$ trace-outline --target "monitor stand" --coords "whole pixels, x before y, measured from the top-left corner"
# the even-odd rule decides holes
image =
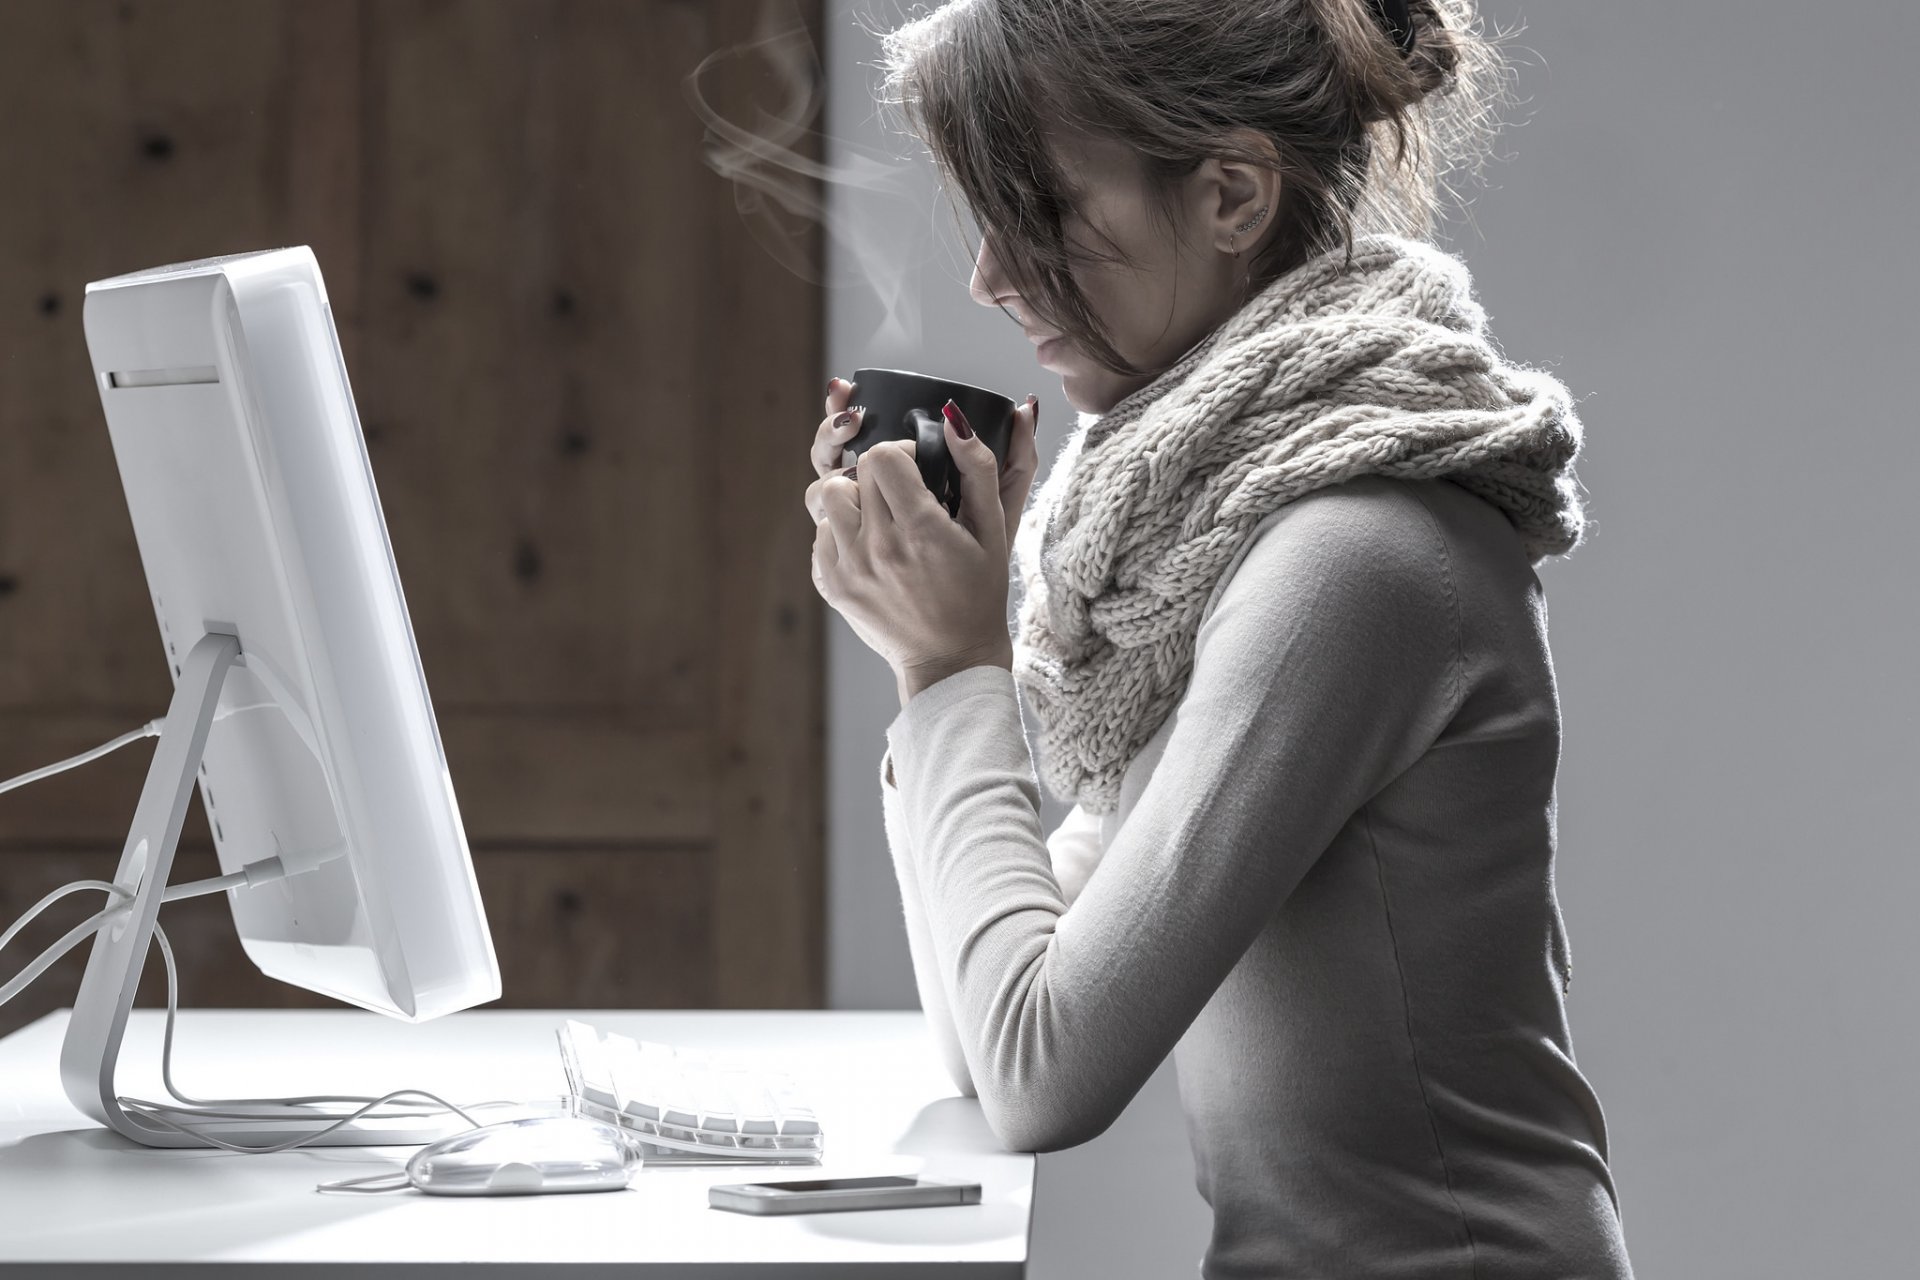
[[[135,990],[146,958],[191,793],[226,673],[240,658],[239,640],[234,634],[205,634],[184,661],[113,882],[135,891],[129,912],[98,932],[70,1017],[59,1063],[68,1098],[87,1116],[140,1143],[156,1147],[205,1147],[199,1138],[157,1124],[122,1105],[115,1084],[115,1068]],[[220,1116],[197,1115],[189,1108],[164,1113],[185,1125],[242,1146],[261,1147],[310,1136],[355,1109],[353,1104],[314,1106],[270,1103],[219,1107]],[[455,1115],[360,1119],[310,1139],[316,1145],[420,1145],[469,1127]],[[404,1098],[378,1108],[375,1112],[414,1109]]]

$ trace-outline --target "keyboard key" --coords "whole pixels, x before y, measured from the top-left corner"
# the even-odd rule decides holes
[[[710,1070],[702,1070],[690,1074],[690,1079],[700,1111],[700,1127],[712,1131],[730,1133],[738,1131],[737,1105],[726,1077]]]
[[[758,1163],[817,1163],[823,1151],[818,1119],[784,1074],[767,1070],[761,1061],[725,1051],[717,1053],[636,1039],[570,1019],[557,1031],[563,1063],[577,1110],[622,1126],[656,1161],[731,1155]]]
[[[779,1131],[772,1098],[758,1076],[743,1070],[724,1072],[725,1080],[734,1099],[739,1131],[746,1134],[773,1134]]]
[[[587,1024],[569,1019],[563,1030],[572,1053],[572,1059],[580,1074],[579,1087],[586,1100],[600,1106],[618,1110],[620,1105],[605,1054],[595,1029]]]
[[[809,1135],[819,1133],[820,1129],[813,1111],[801,1099],[793,1087],[790,1079],[783,1074],[774,1073],[767,1076],[767,1087],[772,1095],[778,1115],[781,1135]]]
[[[648,1074],[648,1085],[656,1091],[649,1099],[659,1108],[662,1124],[691,1129],[698,1126],[698,1105],[690,1095],[691,1091],[684,1077],[672,1047],[643,1040],[640,1044],[641,1061]]]
[[[659,1111],[651,1101],[657,1091],[642,1058],[638,1044],[630,1038],[616,1033],[609,1033],[605,1038],[606,1057],[620,1101],[620,1111],[646,1121],[659,1119]]]

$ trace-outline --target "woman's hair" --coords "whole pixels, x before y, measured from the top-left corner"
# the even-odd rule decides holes
[[[965,204],[1030,307],[1102,364],[1128,376],[1151,374],[1119,356],[1071,276],[1076,260],[1133,263],[1118,246],[1092,254],[1065,241],[1061,226],[1075,199],[1041,134],[1117,141],[1138,156],[1154,223],[1173,235],[1180,185],[1210,155],[1276,169],[1282,178],[1278,231],[1248,264],[1250,294],[1309,258],[1344,242],[1350,260],[1357,227],[1421,238],[1430,232],[1444,175],[1462,164],[1477,172],[1494,134],[1506,62],[1495,42],[1475,32],[1474,0],[1409,0],[1414,46],[1404,55],[1368,0],[958,0],[883,34],[881,106],[905,109],[905,128],[927,144],[947,188]]]

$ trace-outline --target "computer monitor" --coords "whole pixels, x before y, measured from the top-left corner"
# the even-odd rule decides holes
[[[175,693],[115,879],[135,894],[128,915],[96,936],[62,1051],[62,1080],[77,1107],[120,1132],[150,1145],[192,1145],[195,1140],[122,1107],[113,1083],[115,1060],[195,777],[223,873],[278,855],[297,875],[227,892],[242,948],[267,976],[403,1020],[424,1020],[498,998],[499,971],[321,274],[311,250],[297,247],[168,265],[88,284],[84,307],[85,336]],[[311,1112],[265,1110],[219,1131],[252,1142],[314,1128]],[[327,1135],[335,1143],[427,1140],[395,1127],[358,1124]]]

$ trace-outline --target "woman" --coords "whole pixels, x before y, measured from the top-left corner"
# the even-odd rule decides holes
[[[949,1070],[1010,1148],[1048,1151],[1102,1132],[1171,1051],[1213,1230],[1203,1276],[1628,1277],[1601,1105],[1575,1065],[1564,1004],[1571,966],[1552,881],[1559,718],[1537,562],[1576,546],[1584,524],[1571,467],[1581,432],[1565,387],[1494,352],[1463,263],[1418,239],[1431,222],[1436,150],[1458,158],[1489,132],[1480,86],[1498,61],[1465,0],[962,0],[887,35],[889,83],[984,232],[971,292],[1026,328],[1082,418],[1023,520],[1036,463],[1033,398],[1020,408],[1005,470],[949,407],[948,443],[962,472],[963,508],[951,519],[919,482],[908,441],[879,445],[842,473],[840,449],[859,427],[854,388],[834,379],[813,447],[816,588],[894,668],[902,703],[879,779],[919,993]],[[1046,836],[1020,697],[1039,720],[1039,775],[1074,810]],[[1025,589],[1015,641],[1005,627],[1010,545]]]

